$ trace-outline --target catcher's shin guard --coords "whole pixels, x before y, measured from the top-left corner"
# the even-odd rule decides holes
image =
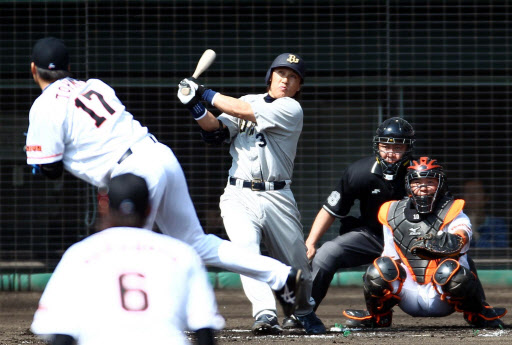
[[[505,308],[494,308],[488,305],[482,298],[482,291],[479,282],[473,272],[459,264],[459,262],[453,259],[447,259],[440,264],[434,274],[433,280],[435,284],[442,287],[441,298],[454,306],[458,312],[463,312],[465,320],[472,326],[481,327],[498,327],[503,324],[499,318],[503,317],[507,311]]]
[[[364,294],[366,302],[367,310],[347,310],[343,311],[343,315],[348,318],[345,326],[352,327],[390,327],[392,320],[392,309],[400,300],[399,293],[406,277],[406,273],[404,269],[389,257],[380,257],[375,260],[373,265],[369,266],[363,278],[364,284]],[[393,293],[392,283],[397,280],[399,284],[397,291]]]
[[[477,282],[477,286],[479,297],[482,301],[485,301],[486,299],[485,293],[483,287],[479,278],[478,275],[477,269],[473,259],[469,256],[467,256],[467,260],[471,271],[476,278]]]

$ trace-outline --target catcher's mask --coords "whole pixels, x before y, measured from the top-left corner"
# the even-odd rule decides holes
[[[280,67],[286,67],[291,69],[297,73],[301,79],[301,84],[303,84],[306,70],[304,61],[299,55],[290,53],[283,53],[276,57],[267,72],[265,78],[266,85],[269,85],[272,73],[275,68]]]
[[[443,170],[443,168],[435,159],[431,159],[428,157],[421,157],[417,160],[413,160],[411,166],[408,167],[406,177],[406,191],[411,199],[417,211],[421,214],[430,213],[433,211],[436,201],[442,197],[446,190],[446,175]],[[427,178],[433,178],[438,179],[438,185],[434,194],[419,196],[414,194],[411,188],[411,181],[419,179],[424,179]]]
[[[397,117],[386,119],[377,129],[376,134],[373,138],[373,148],[377,161],[382,169],[384,179],[389,180],[393,180],[396,176],[400,167],[408,164],[411,159],[415,140],[415,133],[413,127],[404,119]],[[388,144],[406,144],[407,148],[401,159],[394,163],[389,163],[382,159],[379,150],[379,143]]]

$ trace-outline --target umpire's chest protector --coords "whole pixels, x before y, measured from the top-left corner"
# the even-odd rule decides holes
[[[402,260],[409,269],[417,283],[422,284],[430,282],[430,277],[437,266],[436,260],[426,260],[412,254],[410,249],[419,237],[423,237],[428,234],[435,235],[442,227],[443,222],[453,203],[453,199],[446,198],[439,201],[438,205],[434,211],[418,222],[409,221],[406,217],[405,209],[408,204],[408,199],[404,199],[391,203],[387,216],[387,221],[393,232],[393,236],[396,249]]]

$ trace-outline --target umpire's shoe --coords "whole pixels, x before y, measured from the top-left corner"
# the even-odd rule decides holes
[[[255,321],[251,329],[254,335],[277,335],[282,333],[282,329],[279,325],[277,316],[269,314],[261,314],[257,316]]]
[[[300,322],[305,330],[307,334],[314,335],[324,334],[327,332],[325,326],[321,320],[317,317],[314,311],[312,311],[312,312],[304,316],[296,316],[297,318]]]
[[[392,310],[380,315],[372,315],[366,310],[344,310],[343,314],[347,319],[345,326],[349,328],[377,328],[390,327],[392,322]]]
[[[280,303],[283,309],[283,311],[286,317],[290,317],[295,310],[297,301],[296,300],[296,296],[300,294],[302,287],[304,279],[302,275],[302,270],[298,269],[292,268],[289,274],[286,282],[284,286],[280,289],[274,292],[277,299]]]

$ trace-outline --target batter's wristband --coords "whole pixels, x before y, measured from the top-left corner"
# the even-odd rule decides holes
[[[202,103],[199,102],[195,104],[195,105],[187,107],[190,112],[193,116],[195,120],[199,120],[203,118],[207,114],[207,110],[206,109]]]
[[[206,101],[213,106],[213,100],[217,92],[210,89],[205,89],[202,95],[202,99]]]

